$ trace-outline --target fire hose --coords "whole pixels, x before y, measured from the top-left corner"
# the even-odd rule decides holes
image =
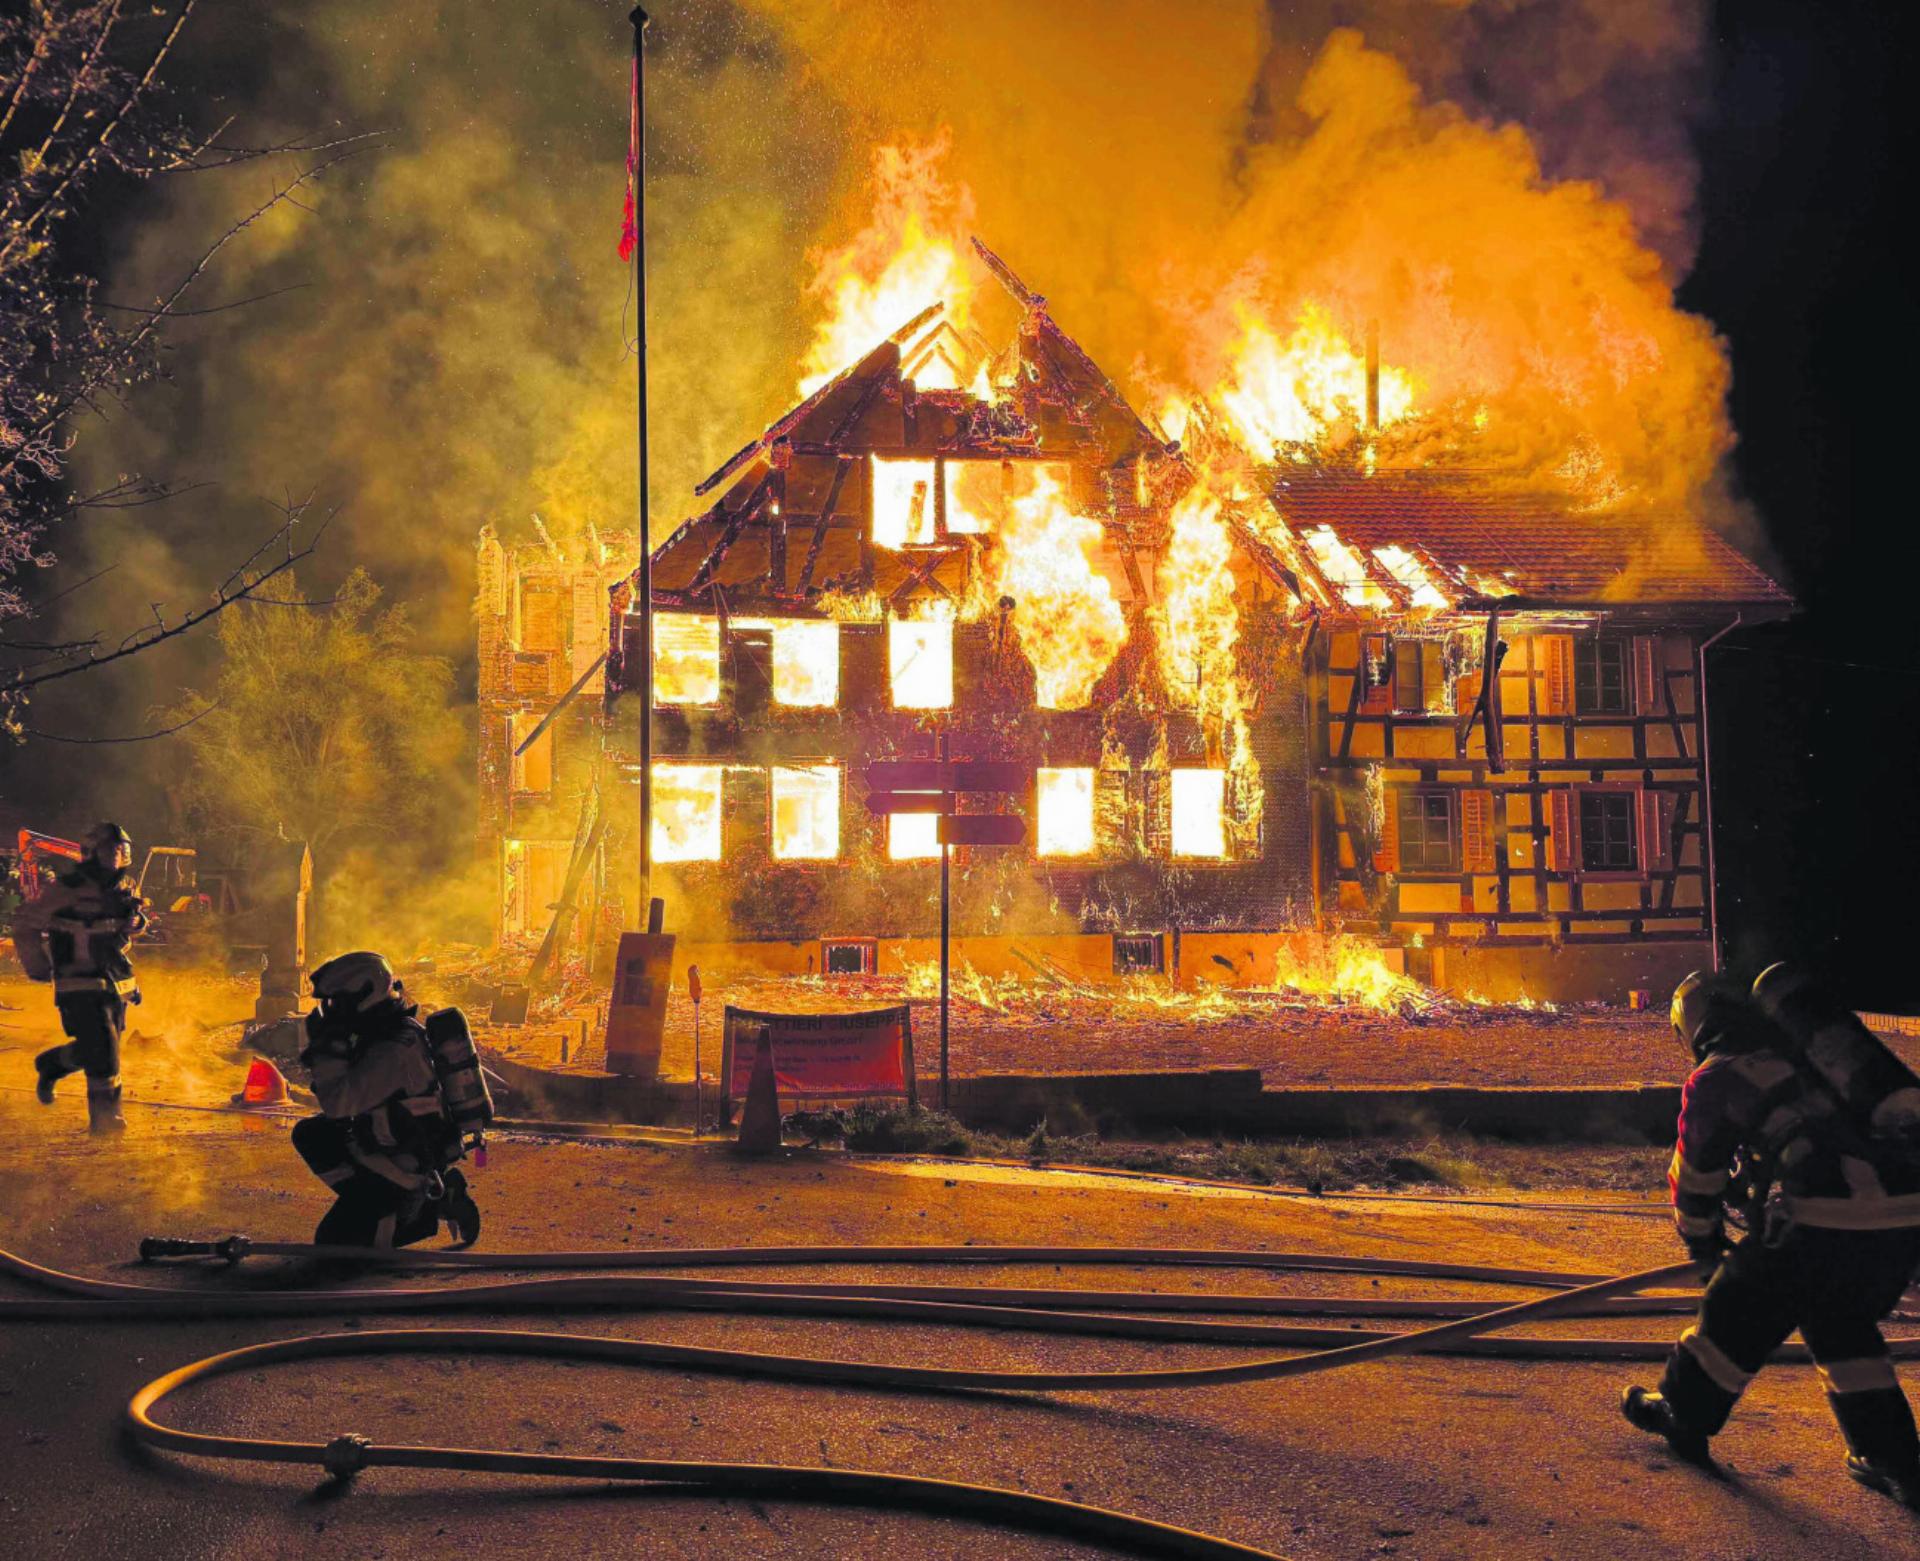
[[[1221,1365],[1133,1371],[1010,1371],[904,1366],[584,1335],[496,1329],[406,1329],[297,1337],[243,1347],[181,1366],[140,1388],[125,1410],[131,1436],[150,1448],[209,1458],[316,1464],[339,1480],[371,1467],[409,1467],[580,1479],[668,1482],[715,1494],[905,1507],[1060,1534],[1146,1553],[1199,1557],[1261,1557],[1268,1552],[1142,1517],[1002,1488],[927,1477],[825,1467],[605,1457],[430,1446],[381,1446],[350,1432],[316,1443],[186,1432],[153,1418],[162,1401],[196,1382],[295,1361],[381,1354],[503,1353],[907,1391],[1090,1392],[1192,1388],[1289,1378],[1415,1352],[1453,1351],[1521,1358],[1657,1359],[1666,1346],[1643,1340],[1484,1337],[1517,1324],[1568,1316],[1687,1308],[1685,1297],[1629,1299],[1642,1291],[1685,1284],[1695,1271],[1689,1262],[1618,1276],[1263,1251],[1001,1246],[764,1247],[557,1253],[387,1252],[232,1239],[216,1242],[148,1238],[143,1258],[208,1257],[234,1264],[251,1255],[374,1261],[395,1268],[684,1268],[717,1266],[929,1263],[1172,1266],[1332,1272],[1556,1288],[1554,1294],[1487,1311],[1484,1302],[1253,1295],[1214,1297],[1174,1292],[738,1281],[626,1274],[512,1280],[474,1285],[213,1295],[64,1274],[0,1250],[0,1271],[57,1295],[0,1302],[0,1318],[194,1317],[613,1306],[850,1317],[1132,1338],[1300,1346],[1314,1352]],[[1129,1315],[1179,1310],[1449,1317],[1435,1326],[1391,1333]],[[1900,1341],[1896,1354],[1916,1354],[1920,1341]]]

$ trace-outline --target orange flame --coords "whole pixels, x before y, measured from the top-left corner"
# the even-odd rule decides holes
[[[949,186],[942,177],[941,164],[951,144],[945,134],[923,145],[901,144],[876,147],[873,159],[873,209],[867,225],[844,246],[812,252],[816,275],[807,292],[826,301],[827,312],[804,359],[800,388],[807,395],[864,356],[931,305],[944,302],[946,320],[959,329],[967,323],[973,284],[965,236],[972,214],[972,193],[964,186]],[[916,380],[924,388],[957,388],[945,359],[935,355]]]
[[[1035,672],[1039,707],[1060,710],[1085,708],[1097,683],[1127,641],[1126,617],[1109,581],[1094,564],[1104,534],[1099,521],[1074,512],[1058,473],[1035,465],[1013,480],[1026,486],[1010,495],[992,563],[996,592],[1014,602],[1010,617],[1018,640]]]

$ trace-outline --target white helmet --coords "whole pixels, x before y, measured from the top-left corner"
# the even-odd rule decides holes
[[[392,969],[382,955],[371,951],[354,951],[330,959],[312,972],[310,978],[313,993],[323,1006],[339,1012],[363,1012],[392,997],[396,985]]]

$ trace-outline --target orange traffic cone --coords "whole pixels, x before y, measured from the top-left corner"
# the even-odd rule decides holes
[[[735,1148],[739,1154],[756,1155],[777,1153],[781,1148],[781,1124],[770,1036],[763,1030],[759,1039],[756,1057],[743,1109],[740,1129]]]
[[[287,1081],[273,1062],[265,1057],[252,1061],[242,1091],[230,1097],[233,1104],[251,1107],[286,1105],[290,1099]]]

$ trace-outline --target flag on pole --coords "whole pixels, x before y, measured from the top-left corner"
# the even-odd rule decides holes
[[[639,120],[639,64],[637,56],[632,67],[630,94],[630,133],[626,167],[627,177],[621,233],[618,248],[619,258],[624,263],[631,263],[639,238],[636,216],[636,185],[638,170],[640,125]]]

